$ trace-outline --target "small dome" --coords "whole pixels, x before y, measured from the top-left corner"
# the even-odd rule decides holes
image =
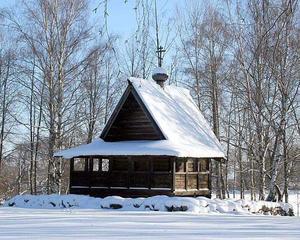
[[[153,80],[155,80],[157,84],[159,84],[162,88],[164,85],[164,83],[168,78],[169,77],[166,70],[164,68],[160,67],[157,67],[153,70],[152,75]]]
[[[157,67],[153,69],[152,75],[157,74],[164,74],[168,75],[166,70],[164,68],[160,67]]]

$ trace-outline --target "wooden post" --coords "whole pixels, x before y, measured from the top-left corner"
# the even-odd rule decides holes
[[[106,179],[107,186],[110,190],[112,186],[110,185],[112,185],[111,176],[112,171],[113,167],[113,158],[111,158],[113,157],[109,158],[109,167],[107,175],[108,177]],[[102,156],[101,163],[101,167],[102,165],[103,157]]]
[[[173,165],[172,170],[172,191],[175,192],[176,187],[175,183],[176,185],[176,174],[175,176],[176,172],[176,158],[172,158],[172,167]]]
[[[207,159],[205,160],[207,165],[205,166],[208,166],[209,171],[208,178],[208,184],[209,192],[209,196],[211,199],[211,193],[212,191],[211,184],[212,186],[211,182],[211,178],[212,170],[211,172],[212,168],[211,170],[212,166],[211,165],[212,159]]]
[[[71,158],[70,163],[70,168],[69,183],[69,193],[71,193],[72,183],[72,177],[74,169],[74,158]]]
[[[133,173],[133,163],[132,158],[130,155],[127,160],[128,164],[127,163],[128,168],[127,171],[128,169],[127,184],[127,188],[129,189],[131,185],[131,180],[130,182],[132,171]]]
[[[297,190],[297,217],[299,217],[299,207],[300,203],[299,198],[300,200],[299,195],[299,190]]]
[[[89,168],[89,160],[86,156],[85,158],[85,172],[88,172]]]
[[[187,160],[183,160],[186,161],[184,163],[185,177],[185,187],[186,191],[188,188],[188,184],[187,179],[188,181],[187,177],[188,179],[188,173]]]
[[[94,158],[90,157],[88,159],[88,175],[87,173],[88,177],[88,181],[89,187],[88,185],[89,189],[89,195],[91,195],[91,186],[92,180],[93,174],[92,176],[93,166],[93,159]]]
[[[199,187],[200,175],[201,168],[200,165],[200,161],[202,160],[198,159],[197,160],[197,188],[199,191]]]
[[[153,160],[151,157],[149,160],[149,169],[148,184],[148,189],[151,189],[151,184],[152,186],[151,181],[152,183],[153,169]]]

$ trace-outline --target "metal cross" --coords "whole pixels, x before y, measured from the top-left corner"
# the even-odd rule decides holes
[[[159,46],[157,49],[156,53],[157,53],[158,62],[158,66],[161,67],[162,65],[163,56],[161,55],[165,52],[166,52],[165,48],[164,50],[162,46]]]

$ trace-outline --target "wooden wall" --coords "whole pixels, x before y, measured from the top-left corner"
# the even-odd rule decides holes
[[[98,196],[118,195],[127,197],[150,196],[159,194],[172,195],[192,196],[197,195],[210,196],[209,159],[189,159],[160,156],[134,156],[128,157],[124,156],[112,157],[104,157],[82,158],[83,167],[75,158],[76,163],[74,167],[74,159],[71,161],[70,184],[71,193],[78,194],[88,194]],[[106,165],[109,158],[109,164],[108,169]]]
[[[209,159],[204,159],[189,158],[185,159],[177,159],[176,162],[175,185],[175,195],[201,195],[210,197],[211,193],[210,184],[210,176]]]
[[[70,178],[70,192],[76,194],[87,194],[92,193],[92,195],[100,196],[104,196],[116,194],[122,196],[145,196],[161,194],[171,194],[173,182],[172,167],[172,158],[168,157],[149,157],[145,156],[135,157],[136,156],[128,157],[121,156],[117,157],[103,157],[82,159],[82,162],[87,163],[87,167],[80,171],[75,171],[74,166],[71,167]],[[104,172],[101,168],[103,159],[109,159],[109,170]],[[96,161],[101,166],[97,169],[93,168]],[[74,158],[71,163],[71,166],[74,162]]]
[[[123,105],[109,129],[106,136],[104,138],[105,141],[113,141],[136,140],[157,140],[162,139],[161,134],[158,130],[155,122],[147,116],[146,111],[137,101],[134,96],[133,93],[129,93],[129,94]]]

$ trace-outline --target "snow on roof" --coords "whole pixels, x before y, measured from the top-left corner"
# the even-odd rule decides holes
[[[167,74],[167,72],[164,68],[160,67],[158,67],[154,68],[154,70],[152,71],[152,75],[157,74]]]
[[[142,141],[130,141],[106,142],[101,139],[95,139],[92,143],[83,145],[56,153],[55,156],[61,156],[65,158],[71,158],[77,156],[100,155],[162,155],[182,157],[215,158],[225,158],[221,145],[211,129],[208,123],[203,116],[194,102],[188,90],[186,89],[170,85],[163,89],[152,80],[148,80],[137,78],[130,78],[129,81],[132,85],[145,105],[151,115],[164,135],[167,140],[150,141],[152,140]]]

